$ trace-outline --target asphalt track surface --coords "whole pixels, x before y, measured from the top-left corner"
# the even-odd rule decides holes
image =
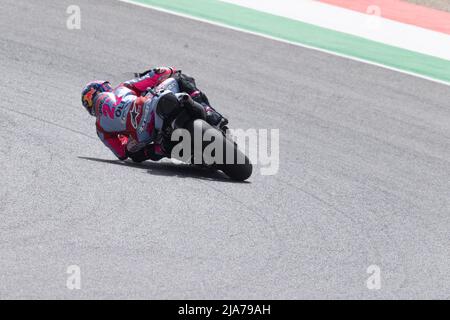
[[[438,10],[442,10],[450,12],[450,4],[448,0],[406,0],[409,2],[416,4],[430,7]]]
[[[381,68],[115,1],[44,1],[2,0],[0,14],[1,140],[0,298],[139,298],[285,299],[308,298],[450,298],[450,87]],[[118,162],[96,137],[93,119],[80,107],[80,90],[89,79],[108,78],[115,84],[132,76],[130,72],[160,65],[173,65],[194,76],[215,106],[229,116],[233,128],[280,128],[280,167],[277,176],[261,176],[258,166],[249,183],[231,183],[222,175],[168,162],[137,165]],[[82,9],[81,31],[66,29],[66,7],[77,3]],[[67,266],[79,265],[82,277],[82,290],[66,289]],[[381,268],[381,290],[367,290],[367,267],[375,264]]]

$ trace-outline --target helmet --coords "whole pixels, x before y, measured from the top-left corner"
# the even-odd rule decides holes
[[[91,115],[95,115],[94,100],[95,96],[99,93],[106,92],[111,92],[113,89],[109,82],[107,81],[95,81],[88,83],[85,87],[82,92],[82,102],[83,106]]]

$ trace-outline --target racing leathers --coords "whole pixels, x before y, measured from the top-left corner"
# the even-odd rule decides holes
[[[94,100],[97,133],[102,142],[121,160],[130,158],[137,163],[148,159],[159,160],[167,155],[159,143],[153,143],[158,133],[162,129],[163,121],[155,111],[159,100],[167,94],[176,94],[182,91],[188,93],[193,99],[204,107],[207,114],[207,121],[214,125],[226,121],[223,117],[210,107],[207,97],[200,91],[196,87],[194,79],[187,76],[169,67],[151,69],[138,77],[138,78],[122,83],[111,92],[104,92],[97,95]],[[147,91],[148,88],[156,88],[153,93]]]

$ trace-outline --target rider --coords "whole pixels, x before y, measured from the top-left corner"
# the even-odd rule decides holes
[[[149,159],[158,161],[166,155],[164,148],[154,140],[162,128],[163,121],[155,111],[159,103],[163,109],[167,105],[179,103],[178,99],[180,95],[170,91],[170,87],[164,88],[163,84],[171,79],[176,80],[179,91],[187,93],[191,98],[191,103],[200,103],[206,113],[206,121],[213,126],[222,127],[226,125],[228,121],[213,109],[209,104],[208,98],[196,86],[194,79],[170,67],[163,67],[149,70],[140,74],[136,74],[136,78],[122,83],[114,89],[108,81],[95,81],[88,83],[82,92],[82,104],[89,113],[97,118],[96,122],[97,134],[104,144],[121,160],[129,158],[136,162],[141,162]],[[157,94],[148,88],[153,89],[158,86],[162,86]]]

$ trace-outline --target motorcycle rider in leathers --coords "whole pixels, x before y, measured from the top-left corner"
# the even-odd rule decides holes
[[[136,74],[136,78],[122,83],[114,89],[108,81],[94,81],[87,84],[82,92],[82,103],[84,107],[91,115],[96,117],[97,134],[101,141],[121,160],[129,158],[136,162],[140,162],[151,159],[156,161],[168,155],[163,146],[156,141],[157,134],[162,130],[163,120],[155,111],[159,103],[161,108],[170,103],[178,103],[180,96],[188,94],[190,98],[184,100],[190,103],[197,103],[205,110],[206,120],[210,125],[220,128],[224,127],[228,121],[210,106],[208,99],[205,94],[198,89],[194,79],[170,67],[162,67],[149,70],[140,74]]]

